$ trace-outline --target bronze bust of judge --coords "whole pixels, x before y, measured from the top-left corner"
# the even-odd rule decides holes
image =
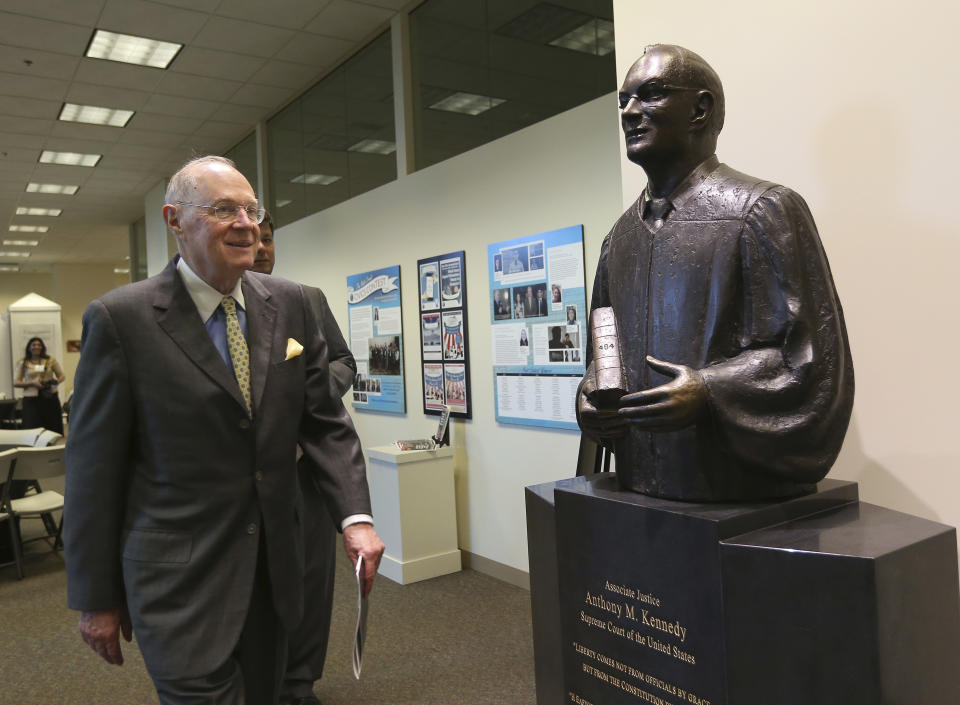
[[[617,406],[596,408],[596,377],[591,359],[577,397],[577,414],[583,433],[614,448],[618,483],[623,488],[654,496],[689,501],[737,501],[786,497],[809,492],[828,472],[842,445],[854,401],[854,375],[842,310],[814,221],[804,200],[790,189],[740,173],[719,162],[714,151],[724,119],[724,93],[718,76],[701,57],[679,46],[654,45],[630,68],[619,93],[621,120],[628,158],[646,171],[648,185],[634,204],[623,214],[602,243],[591,308],[612,307],[616,316],[627,392]]]

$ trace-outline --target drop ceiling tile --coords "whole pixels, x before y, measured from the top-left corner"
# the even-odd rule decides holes
[[[176,145],[180,143],[182,139],[182,135],[175,133],[160,132],[152,130],[145,130],[133,129],[131,120],[131,125],[124,129],[124,133],[119,142],[120,144],[141,145],[164,148],[168,148]]]
[[[91,27],[94,26],[104,4],[104,0],[45,0],[41,3],[34,0],[3,0],[3,9],[13,13]]]
[[[87,131],[87,127],[97,127],[73,123],[58,122],[54,125],[58,128],[69,128],[76,133],[69,136],[63,136],[51,135],[47,140],[44,148],[53,151],[66,151],[91,154],[105,154],[117,140],[116,135],[118,128],[100,128],[92,133]],[[111,138],[107,140],[95,139],[100,130],[105,130]],[[89,169],[85,167],[69,167],[72,168]]]
[[[99,59],[83,58],[77,70],[74,80],[89,84],[100,84],[111,87],[141,91],[153,91],[165,72],[159,69]]]
[[[70,84],[66,80],[35,77],[19,74],[0,72],[0,96],[18,96],[41,99],[48,98],[63,99]]]
[[[268,3],[258,0],[232,0],[228,3],[222,3],[217,10],[217,14],[258,23],[299,30],[307,24],[331,0],[273,0]]]
[[[31,76],[66,80],[72,78],[81,59],[77,56],[72,56],[33,49],[25,49],[12,46],[0,45],[0,70]],[[31,62],[28,66],[25,61]]]
[[[250,125],[212,120],[207,120],[193,135],[205,138],[212,137],[227,140],[239,140],[239,138],[247,136],[251,131]]]
[[[275,60],[271,60],[264,64],[262,68],[253,75],[250,82],[255,84],[280,86],[293,89],[301,89],[313,83],[325,72],[323,66],[311,65]]]
[[[396,12],[388,9],[341,0],[334,0],[327,7],[323,9],[311,23],[304,28],[308,31],[330,37],[358,41],[365,38],[377,29],[387,25]]]
[[[76,184],[84,187],[85,183],[93,176],[96,170],[92,168],[73,166],[42,164],[38,163],[33,173],[33,179],[39,182],[48,183]]]
[[[48,134],[53,124],[54,120],[41,120],[33,118],[11,116],[7,115],[0,115],[0,132],[7,134],[21,134],[44,135]]]
[[[221,4],[221,0],[153,0],[158,4],[181,8],[191,9],[211,13]]]
[[[296,32],[262,24],[223,17],[212,17],[193,41],[193,46],[212,49],[237,51],[247,54],[268,58],[273,56],[282,47],[293,38]]]
[[[152,172],[156,168],[152,160],[146,160],[138,158],[106,155],[96,169],[101,170],[107,175],[112,176],[118,174],[123,174],[125,179],[128,174],[136,174],[139,179],[143,172]]]
[[[244,84],[242,82],[223,78],[212,78],[187,74],[175,71],[164,71],[155,88],[156,93],[166,95],[174,95],[216,101],[226,101]]]
[[[212,120],[243,124],[249,128],[254,125],[266,115],[267,111],[262,108],[228,103],[224,103],[210,116]]]
[[[140,111],[150,97],[150,93],[106,86],[78,82],[74,82],[68,91],[65,101],[84,105],[88,105],[118,109]]]
[[[265,59],[238,53],[191,47],[185,47],[171,66],[176,71],[184,73],[217,78],[223,78],[245,82],[249,80],[251,76],[263,66]]]
[[[109,154],[110,157],[135,158],[150,162],[156,162],[165,158],[169,150],[161,147],[150,146],[126,143],[119,143],[111,147]]]
[[[232,98],[230,102],[237,104],[269,109],[272,113],[277,107],[286,103],[295,96],[294,91],[290,88],[248,83],[238,90]]]
[[[180,96],[160,95],[154,94],[146,103],[142,109],[144,113],[150,113],[191,118],[206,119],[218,109],[219,103],[206,100],[199,100]]]
[[[6,116],[28,118],[37,118],[45,120],[56,119],[62,105],[61,101],[44,100],[21,97],[1,96],[0,101],[0,110]]]
[[[353,4],[364,5],[369,5],[382,8],[386,8],[398,11],[410,5],[410,0],[355,0]]]
[[[0,12],[0,45],[28,48],[79,56],[84,52],[92,33],[90,28],[64,23],[18,15],[7,12]]]
[[[136,114],[128,124],[140,130],[149,130],[178,133],[182,135],[191,134],[198,128],[202,121],[198,119],[163,115],[152,113],[141,112]]]
[[[107,0],[97,27],[111,31],[125,33],[184,44],[188,43],[196,37],[209,17],[208,13],[176,8],[142,0]]]
[[[0,144],[0,159],[6,162],[18,162],[26,164],[36,164],[41,150],[35,148],[26,148],[14,146],[10,146],[7,140],[3,140]]]
[[[338,63],[342,57],[354,48],[354,44],[346,40],[329,37],[320,37],[316,35],[305,33],[299,33],[278,52],[275,58],[315,66],[326,66]]]
[[[38,156],[46,141],[45,136],[41,135],[20,134],[7,132],[0,129],[0,153],[6,152],[11,148],[32,149],[36,155]],[[36,161],[35,155],[34,161]]]
[[[50,133],[52,137],[83,140],[92,140],[113,143],[119,140],[124,128],[57,121],[52,126]],[[81,151],[68,146],[57,148],[58,151]]]

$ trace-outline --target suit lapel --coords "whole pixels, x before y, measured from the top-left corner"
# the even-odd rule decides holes
[[[255,417],[264,392],[266,377],[270,369],[271,353],[276,347],[278,342],[274,340],[276,333],[276,308],[270,300],[271,294],[264,285],[253,276],[244,275],[242,283],[247,315],[248,335],[248,345],[250,352],[253,403]]]
[[[197,308],[183,284],[177,271],[175,258],[159,276],[157,290],[153,302],[157,323],[181,349],[185,355],[216,383],[232,396],[245,411],[246,407],[235,378],[220,356],[200,318]]]

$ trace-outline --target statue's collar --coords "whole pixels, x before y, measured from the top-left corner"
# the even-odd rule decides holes
[[[680,208],[695,194],[706,179],[720,164],[718,157],[714,154],[703,161],[692,170],[680,183],[668,197],[674,211]],[[646,187],[641,196],[640,211],[641,217],[645,217],[652,199]]]

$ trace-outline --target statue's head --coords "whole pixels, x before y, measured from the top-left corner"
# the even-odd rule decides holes
[[[682,47],[671,45],[653,45],[646,48],[644,53],[629,70],[620,90],[621,124],[625,137],[628,159],[644,167],[692,157],[706,158],[714,153],[718,136],[724,122],[724,98],[722,85],[716,72],[698,55]]]

